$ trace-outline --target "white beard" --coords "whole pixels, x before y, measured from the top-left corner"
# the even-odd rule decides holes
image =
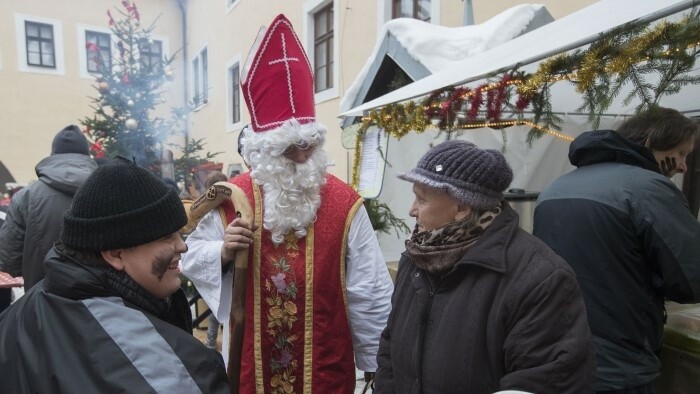
[[[321,187],[326,181],[326,169],[328,165],[328,159],[326,153],[320,147],[315,149],[311,157],[304,164],[298,164],[282,156],[274,157],[270,155],[266,156],[264,162],[252,166],[251,176],[255,182],[263,187],[264,193],[264,212],[263,227],[271,232],[272,242],[277,245],[282,243],[286,234],[290,231],[294,231],[296,238],[303,238],[306,234],[306,227],[316,220],[316,213],[321,203],[320,192]]]

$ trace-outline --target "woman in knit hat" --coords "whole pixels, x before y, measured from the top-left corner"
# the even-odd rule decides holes
[[[380,342],[376,387],[378,393],[491,393],[501,390],[521,390],[538,393],[583,393],[592,391],[594,372],[593,349],[582,298],[573,273],[566,263],[541,242],[518,227],[518,216],[503,199],[503,192],[512,181],[512,171],[500,151],[482,149],[467,141],[451,140],[434,147],[421,158],[416,167],[398,177],[413,183],[415,198],[409,213],[417,222],[400,261],[392,303],[392,311]]]
[[[4,372],[0,384],[0,392],[12,393],[27,392],[53,393],[66,392],[187,392],[224,393],[229,391],[223,361],[219,354],[205,347],[191,335],[192,317],[186,298],[180,288],[179,261],[188,248],[177,232],[188,221],[177,191],[143,168],[123,157],[116,157],[96,169],[77,192],[70,209],[64,216],[61,238],[45,258],[46,277],[0,316],[0,370]]]

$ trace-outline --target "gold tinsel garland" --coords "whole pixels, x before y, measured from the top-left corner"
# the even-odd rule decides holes
[[[490,127],[495,129],[519,125],[526,125],[538,129],[543,132],[553,136],[570,142],[573,141],[573,137],[557,131],[541,127],[529,120],[523,119],[519,120],[506,120],[499,122],[485,122],[478,124],[471,124],[464,127],[463,130],[475,128]],[[355,189],[358,190],[359,184],[359,170],[361,158],[362,142],[366,128],[356,134],[355,143],[354,159],[350,185]],[[459,131],[459,127],[455,131]]]
[[[621,84],[641,64],[652,62],[659,64],[675,61],[675,56],[688,54],[696,59],[700,45],[700,13],[695,9],[682,20],[674,23],[662,22],[653,27],[632,23],[624,26],[603,36],[589,48],[555,56],[540,63],[536,72],[529,74],[516,70],[510,71],[475,89],[448,87],[435,92],[419,103],[412,101],[389,104],[364,116],[357,136],[352,179],[352,184],[357,188],[359,181],[359,164],[361,156],[361,140],[366,130],[372,125],[376,125],[398,140],[410,132],[422,133],[429,127],[437,125],[435,115],[427,115],[438,113],[455,99],[450,93],[457,88],[465,92],[459,99],[474,99],[474,94],[488,95],[490,90],[503,88],[495,79],[505,80],[504,75],[518,76],[507,81],[508,97],[518,96],[515,104],[504,101],[501,110],[508,108],[520,115],[530,102],[544,93],[551,84],[563,80],[568,80],[576,84],[576,91],[582,94],[598,87],[603,88],[613,80]],[[466,122],[462,119],[444,119],[440,119],[440,130],[451,132],[488,126],[496,127],[494,123]],[[539,131],[535,138],[546,133],[569,140],[570,136],[540,126],[531,121],[518,121],[532,127],[531,133]],[[552,106],[540,105],[536,109],[533,105],[534,119],[542,119],[551,114],[546,112]],[[596,112],[601,112],[608,103],[589,102],[587,106],[591,116]],[[682,81],[688,69],[679,71],[671,77]],[[658,87],[651,87],[657,95],[665,93],[655,91]],[[483,105],[487,100],[481,100],[478,105]],[[483,114],[483,106],[479,112]]]

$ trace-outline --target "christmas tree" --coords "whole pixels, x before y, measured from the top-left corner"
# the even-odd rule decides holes
[[[105,50],[105,44],[95,41],[86,43],[89,58],[98,71],[94,87],[97,92],[97,97],[91,97],[94,113],[80,121],[91,144],[92,153],[96,157],[124,155],[161,176],[161,157],[167,157],[169,152],[165,148],[169,138],[176,134],[184,135],[184,119],[188,108],[174,108],[167,119],[156,116],[154,112],[157,106],[165,102],[164,95],[168,82],[172,80],[170,65],[175,58],[164,56],[161,42],[152,39],[151,34],[155,27],[155,22],[145,28],[141,23],[141,16],[135,3],[128,0],[121,0],[121,7],[116,9],[117,14],[107,11],[109,25],[116,48],[114,55]],[[202,141],[185,141],[185,147],[169,144],[185,153],[187,164],[195,165],[212,158],[216,155],[208,152],[204,158],[199,157],[198,151],[202,149]],[[183,181],[189,170],[181,165],[176,167],[175,180]],[[163,176],[173,176],[164,167]]]

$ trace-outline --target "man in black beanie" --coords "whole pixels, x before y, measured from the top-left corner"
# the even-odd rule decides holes
[[[180,289],[179,260],[188,248],[177,231],[188,221],[177,191],[143,168],[123,157],[116,157],[98,168],[78,191],[70,209],[64,216],[61,239],[45,257],[46,277],[0,316],[0,370],[4,371],[0,384],[0,392],[36,392],[47,393],[70,392],[180,392],[229,393],[222,355],[207,348],[191,335],[192,317],[184,292]]]
[[[89,155],[88,141],[77,126],[69,125],[57,133],[52,142],[50,155],[39,162],[35,168],[38,179],[13,196],[7,215],[5,224],[0,231],[0,271],[6,272],[15,277],[23,276],[26,292],[44,277],[43,259],[47,252],[59,237],[62,223],[62,216],[69,207],[75,193],[89,175],[97,168],[97,164]]]
[[[392,310],[380,342],[375,386],[378,393],[490,393],[503,390],[519,390],[535,393],[587,393],[592,391],[594,375],[593,346],[581,294],[572,271],[566,263],[541,242],[518,226],[518,215],[502,197],[512,178],[512,171],[502,154],[495,150],[484,150],[469,142],[451,139],[434,147],[421,158],[416,168],[401,174],[399,178],[413,183],[415,198],[409,213],[416,221],[415,230],[406,242],[406,252],[401,255],[392,302]]]

